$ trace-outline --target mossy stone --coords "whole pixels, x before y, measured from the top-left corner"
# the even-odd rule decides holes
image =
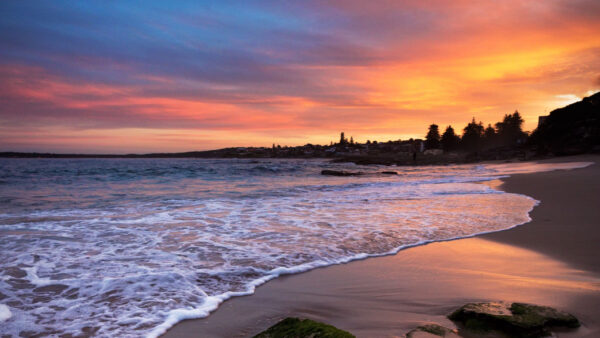
[[[302,319],[289,317],[283,320],[266,330],[253,337],[256,338],[354,338],[355,336],[345,331],[339,329],[333,326],[307,319]]]
[[[550,307],[521,303],[492,302],[488,303],[470,303],[463,306],[448,316],[448,318],[463,325],[468,330],[479,332],[491,330],[496,330],[507,334],[513,337],[542,337],[550,335],[550,328],[555,327],[572,328],[576,328],[580,326],[579,321],[572,315],[555,309]]]

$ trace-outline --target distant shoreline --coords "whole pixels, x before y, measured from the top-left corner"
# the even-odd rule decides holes
[[[146,154],[66,154],[44,153],[9,152],[0,152],[0,158],[195,158],[211,158],[211,157],[202,155],[186,153],[168,153]],[[212,157],[216,159],[220,157]]]
[[[178,153],[159,153],[137,154],[67,154],[45,153],[11,152],[0,152],[0,158],[202,158],[211,159],[228,158],[246,158],[250,159],[271,158],[324,158],[322,157],[257,157],[249,156],[245,157],[241,156],[230,156],[217,154],[218,150],[211,150],[209,151],[198,151]]]

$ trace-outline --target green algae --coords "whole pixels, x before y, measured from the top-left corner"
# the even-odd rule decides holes
[[[266,330],[253,337],[256,338],[354,338],[355,336],[345,331],[339,329],[333,326],[307,319],[303,319],[288,317]]]
[[[448,316],[448,318],[463,325],[468,330],[478,332],[483,332],[494,330],[502,332],[514,337],[522,337],[526,338],[539,337],[544,337],[550,335],[550,329],[554,327],[572,328],[576,328],[580,326],[579,321],[572,315],[555,309],[550,307],[530,304],[520,303],[490,302],[492,303],[470,303],[465,305],[458,309]]]

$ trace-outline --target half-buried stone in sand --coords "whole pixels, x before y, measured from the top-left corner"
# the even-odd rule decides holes
[[[307,319],[291,318],[286,318],[268,329],[253,337],[256,338],[355,338],[355,336],[345,331],[339,329],[333,326]]]
[[[434,338],[439,337],[450,338],[454,338],[461,337],[457,333],[457,331],[437,324],[428,324],[422,325],[412,330],[406,334],[406,338]]]
[[[544,337],[550,335],[550,328],[576,328],[580,326],[578,319],[569,313],[563,312],[550,307],[521,303],[499,302],[490,302],[488,303],[470,303],[463,306],[448,316],[448,318],[463,325],[468,331],[478,331],[482,332],[495,330],[506,334],[512,337]]]

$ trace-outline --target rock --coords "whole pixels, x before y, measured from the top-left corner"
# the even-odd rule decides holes
[[[320,175],[341,176],[358,176],[365,175],[365,173],[361,172],[353,172],[334,170],[322,170]],[[398,175],[398,173],[394,171],[383,171],[376,174],[385,175]]]
[[[412,330],[406,334],[406,338],[425,338],[430,337],[428,338],[439,337],[459,337],[456,330],[454,330],[441,326],[437,324],[427,324],[418,327]]]
[[[398,175],[398,173],[394,171],[383,171],[379,174],[388,175]]]
[[[325,324],[308,319],[301,319],[288,317],[266,330],[253,337],[256,338],[354,338],[355,336],[345,331],[338,329],[333,326]]]
[[[463,325],[467,330],[478,331],[483,331],[496,330],[505,333],[512,337],[542,337],[550,335],[550,328],[555,327],[572,328],[576,328],[580,326],[579,321],[572,315],[555,309],[550,307],[534,305],[522,303],[498,302],[492,302],[488,303],[470,303],[463,306],[448,316],[448,318]]]
[[[356,176],[363,175],[363,173],[357,172],[352,172],[333,170],[322,170],[321,173],[321,175],[340,176]]]

